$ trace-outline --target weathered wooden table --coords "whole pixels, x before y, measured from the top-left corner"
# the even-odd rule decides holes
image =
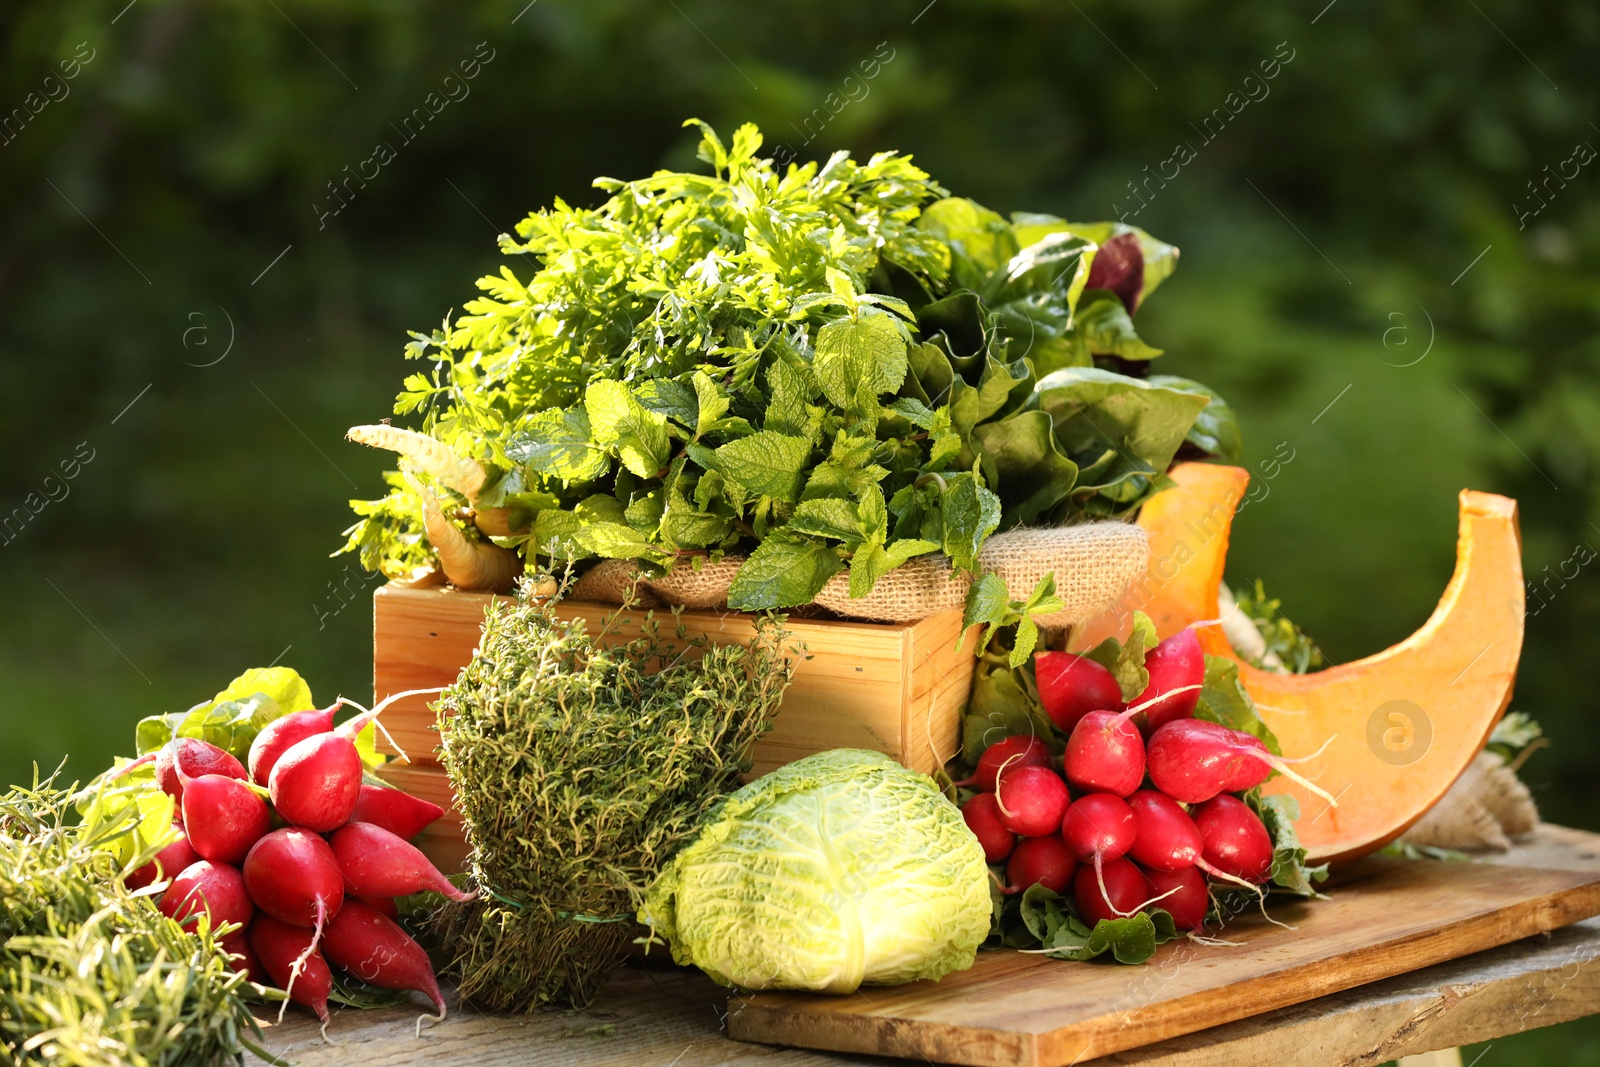
[[[1600,919],[1591,919],[1539,937],[1273,1012],[1120,1054],[1095,1064],[1139,1064],[1148,1067],[1278,1067],[1283,1064],[1356,1067],[1487,1040],[1600,1012]],[[418,1009],[340,1012],[328,1030],[336,1045],[324,1043],[311,1019],[294,1008],[280,1026],[264,1015],[271,1051],[307,1067],[389,1067],[417,1063],[479,1067],[573,1064],[679,1067],[748,1064],[758,1067],[828,1067],[840,1064],[885,1064],[904,1062],[738,1043],[723,1034],[728,994],[696,972],[631,968],[621,971],[595,1007],[583,1012],[542,1011],[531,1016],[490,1015],[451,999],[451,1018],[436,1026],[425,1021],[417,1033]],[[1600,869],[1600,837],[1550,826],[1494,862],[1561,869]]]

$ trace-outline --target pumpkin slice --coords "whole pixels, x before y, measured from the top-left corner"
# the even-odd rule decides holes
[[[1460,494],[1457,568],[1434,613],[1415,635],[1374,656],[1307,675],[1280,675],[1240,663],[1240,677],[1289,758],[1327,749],[1298,769],[1339,799],[1335,807],[1280,776],[1267,784],[1265,792],[1294,794],[1303,808],[1297,829],[1314,862],[1346,860],[1371,852],[1400,835],[1440,799],[1471,762],[1510,701],[1523,638],[1524,592],[1516,502],[1502,496],[1466,490]],[[1071,645],[1083,649],[1109,634],[1124,634],[1134,607],[1149,614],[1163,638],[1194,622],[1214,619],[1232,515],[1249,475],[1237,468],[1184,464],[1170,472],[1178,485],[1151,498],[1139,519],[1150,541],[1150,570],[1118,609],[1084,626]],[[1217,624],[1197,631],[1206,652],[1239,660]]]

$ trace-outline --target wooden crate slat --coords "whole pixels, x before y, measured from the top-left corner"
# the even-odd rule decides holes
[[[957,647],[963,632],[960,612],[949,612],[912,624],[876,624],[835,620],[791,619],[785,624],[791,638],[806,650],[771,728],[752,750],[752,777],[827,748],[854,747],[881,751],[924,774],[943,764],[959,747],[960,713],[966,702],[975,664],[971,634]],[[374,700],[399,692],[449,685],[477,648],[484,613],[493,597],[439,588],[395,585],[379,588],[374,595]],[[450,786],[436,759],[437,734],[427,696],[399,700],[384,713],[383,724],[411,762],[385,768],[384,775],[395,784],[444,805]],[[755,618],[737,613],[684,612],[681,619],[686,633],[719,643],[748,642],[755,633]],[[429,830],[423,848],[443,867],[454,870],[465,853],[459,820],[445,819]],[[557,609],[562,618],[581,618],[594,630],[616,610],[612,606],[568,602]],[[613,628],[621,639],[637,636],[646,614],[633,611]],[[380,750],[397,753],[380,734]]]

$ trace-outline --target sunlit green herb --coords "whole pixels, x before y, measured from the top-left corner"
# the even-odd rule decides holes
[[[136,809],[127,806],[73,827],[72,792],[55,788],[52,780],[0,794],[0,1047],[11,1062],[102,1067],[157,1067],[242,1062],[246,1049],[263,1056],[260,1031],[242,998],[247,988],[244,977],[232,971],[217,934],[202,920],[196,933],[186,933],[159,912],[151,889],[130,893],[117,875],[150,860],[159,846],[149,843],[119,862],[107,845],[126,838]]]
[[[478,283],[483,294],[429,335],[415,335],[407,354],[432,366],[407,377],[395,413],[420,417],[424,430],[495,471],[476,506],[513,508],[527,531],[498,541],[536,559],[623,558],[662,568],[684,553],[748,554],[730,590],[730,606],[751,611],[808,603],[831,576],[849,569],[851,595],[865,595],[883,574],[914,557],[939,551],[970,572],[983,541],[998,528],[1127,514],[1152,492],[1180,446],[1216,451],[1219,432],[1190,433],[1210,397],[1178,378],[1164,384],[1117,372],[1159,355],[1133,332],[1132,309],[1173,270],[1177,250],[1129,226],[997,213],[946,192],[908,158],[890,152],[783,168],[758,154],[762,135],[748,124],[726,145],[703,123],[700,153],[711,174],[661,172],[639,181],[597,180],[610,199],[590,210],[559,202],[526,218],[501,248],[515,259]],[[427,558],[415,488],[392,475],[387,499],[358,503],[346,545],[368,567],[397,577]],[[1113,239],[1129,269],[1088,288],[1097,254]]]

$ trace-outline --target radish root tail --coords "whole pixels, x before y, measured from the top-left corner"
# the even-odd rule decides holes
[[[1010,817],[1013,813],[1005,807],[1000,795],[999,785],[1005,770],[1014,762],[1022,758],[1023,753],[1015,753],[1002,762],[996,771],[996,783],[995,798],[997,807],[1003,815]]]
[[[1117,908],[1113,905],[1112,910],[1122,917],[1130,916],[1180,891],[1181,886],[1177,886],[1159,895],[1151,898],[1137,905],[1133,909],[1126,911]],[[1110,904],[1109,898],[1105,903]]]
[[[344,735],[353,739],[370,723],[385,738],[403,762],[410,763],[409,756],[388,731],[380,719],[382,712],[395,702],[408,697],[422,695],[438,695],[444,691],[444,687],[429,687],[398,692],[389,695],[369,710],[358,702],[341,696],[336,701],[336,706],[342,705],[357,709],[361,714],[336,728]]]
[[[450,446],[428,435],[407,429],[381,424],[353,426],[346,435],[349,440],[398,453],[413,468],[438,479],[441,483],[465,497],[469,503],[475,501],[488,479],[488,470],[479,462],[458,456]]]
[[[1103,876],[1102,853],[1096,852],[1094,856],[1094,867],[1097,880],[1103,901],[1112,906],[1113,911],[1123,914],[1111,904],[1109,895]]]
[[[1195,931],[1190,931],[1185,935],[1190,941],[1200,945],[1216,947],[1238,947],[1244,945],[1244,942],[1230,940],[1202,935]]]
[[[326,905],[319,899],[316,904],[317,909],[313,937],[303,952],[295,959],[290,968],[290,977],[285,989],[285,1001],[280,1011],[278,1020],[281,1024],[295,982],[304,970],[307,962],[312,954],[316,952],[322,935],[326,917]],[[323,1019],[323,1036],[326,1041],[325,1030],[328,1020]]]
[[[1308,755],[1295,758],[1279,757],[1285,764],[1297,764],[1312,761],[1324,754],[1334,741],[1338,739],[1338,734],[1331,736],[1315,751]]]
[[[1202,859],[1196,864],[1212,877],[1236,884],[1255,895],[1263,917],[1269,922],[1287,930],[1296,930],[1296,927],[1273,918],[1266,910],[1265,903],[1267,892],[1263,887],[1217,869]]]
[[[1262,749],[1251,746],[1242,746],[1235,751],[1250,756],[1266,763],[1276,771],[1327,801],[1330,807],[1337,807],[1337,798],[1295,771],[1283,760]]]
[[[415,1026],[415,1038],[420,1040],[423,1023],[427,1022],[436,1025],[446,1019],[448,1012],[447,1008],[441,1004],[437,1015],[423,1014],[417,1018]]]
[[[1203,685],[1194,684],[1170,690],[1125,710],[1120,717],[1126,719],[1147,709],[1175,695],[1202,689]]]
[[[153,762],[159,754],[159,750],[155,750],[137,758],[114,772],[105,780],[107,784],[117,781],[138,768]]]

